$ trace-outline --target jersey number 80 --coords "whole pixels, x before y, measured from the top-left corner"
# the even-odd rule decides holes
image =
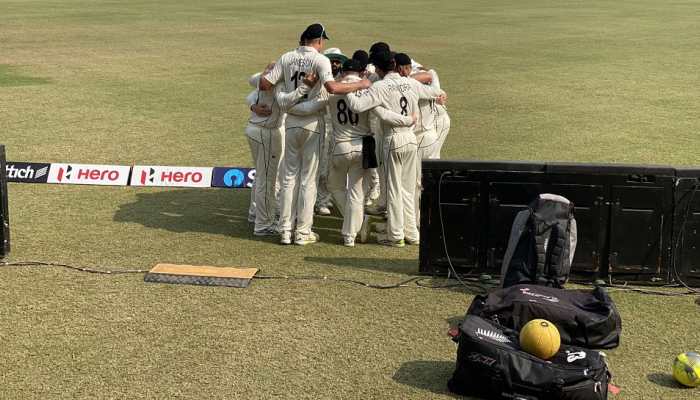
[[[342,99],[337,102],[337,116],[338,122],[342,125],[346,125],[349,121],[352,126],[356,126],[359,121],[359,115],[352,112],[348,107],[344,99]]]

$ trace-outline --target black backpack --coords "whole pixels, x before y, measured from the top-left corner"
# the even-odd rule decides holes
[[[590,291],[568,290],[532,285],[516,285],[508,288],[493,290],[487,295],[476,295],[466,314],[476,315],[504,326],[519,331],[530,320],[540,318],[550,321],[556,325],[560,333],[562,343],[590,348],[612,349],[619,345],[621,330],[621,319],[613,301],[603,288],[597,287]]]
[[[482,397],[488,399],[555,400],[607,400],[609,373],[602,355],[597,351],[565,345],[562,345],[559,351],[552,359],[545,361],[521,350],[519,344],[518,335],[516,331],[501,327],[477,316],[467,315],[460,326],[460,332],[456,339],[458,345],[456,369],[448,384],[449,389],[453,392],[461,395]]]
[[[502,286],[507,287],[522,283],[530,283],[561,288],[568,279],[576,245],[576,222],[573,216],[574,205],[567,199],[561,196],[550,194],[540,194],[526,209],[517,214],[512,226],[510,237],[503,261],[501,274]]]

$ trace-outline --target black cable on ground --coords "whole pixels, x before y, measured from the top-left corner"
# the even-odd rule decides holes
[[[611,292],[619,291],[628,292],[634,292],[644,294],[661,296],[672,297],[695,295],[699,293],[695,290],[690,290],[682,292],[671,292],[649,289],[633,286],[628,286],[626,283],[621,285],[619,284],[613,284],[597,285],[593,283],[582,281],[573,281],[571,280],[568,282],[583,286],[592,286],[590,287],[600,286]],[[681,288],[681,285],[667,285],[662,287],[671,289],[672,288]]]
[[[440,176],[438,184],[438,199],[439,215],[441,231],[443,246],[450,270],[450,272],[448,275],[448,279],[453,276],[456,280],[466,288],[470,289],[470,286],[465,283],[460,277],[453,265],[450,257],[446,240],[443,213],[443,205],[441,197],[442,191],[442,187],[443,179],[446,174],[450,174],[450,171],[444,171]]]
[[[464,276],[460,277],[455,274],[456,279],[451,283],[452,277],[445,278],[444,283],[437,285],[430,284],[424,282],[432,278],[424,276],[414,276],[394,284],[385,285],[370,283],[348,278],[338,278],[326,276],[302,275],[257,275],[252,279],[270,280],[323,281],[352,284],[373,289],[420,288],[429,289],[443,289],[460,288],[485,294],[489,289],[497,286],[473,276]],[[88,267],[81,267],[67,264],[52,262],[30,261],[5,262],[0,261],[0,266],[31,267],[57,267],[87,273],[106,275],[141,274],[149,272],[149,270],[138,269],[118,270],[111,270]],[[697,295],[699,291],[692,288],[683,292],[670,292],[643,288],[632,286],[615,284],[597,285],[589,282],[570,280],[569,283],[585,286],[601,286],[611,291],[635,292],[643,294],[670,297]],[[678,284],[661,286],[665,288],[682,288],[686,286]],[[697,303],[700,304],[700,296]]]
[[[700,291],[692,288],[682,280],[677,269],[676,256],[678,255],[678,251],[687,221],[692,211],[692,203],[700,185],[696,181],[692,191],[683,215],[683,220],[679,229],[678,234],[673,245],[673,255],[672,268],[675,280],[677,281],[690,292],[696,294],[700,294]],[[676,208],[682,200],[682,198],[677,201]],[[683,197],[688,193],[687,191]]]
[[[423,278],[421,277],[413,277],[399,282],[395,284],[383,285],[368,283],[352,279],[340,278],[336,278],[325,276],[295,276],[281,275],[277,276],[271,275],[255,275],[253,279],[278,280],[315,280],[335,282],[348,283],[374,289],[391,289],[403,287],[412,287],[407,285],[409,284]]]
[[[20,261],[18,262],[1,262],[0,266],[34,267],[44,266],[59,267],[89,273],[111,275],[143,273],[147,273],[149,271],[137,269],[133,270],[111,270],[97,269],[89,267],[82,267],[59,263],[34,261]]]
[[[293,275],[255,275],[253,279],[268,280],[327,281],[332,282],[352,284],[374,289],[392,289],[404,287],[439,289],[461,286],[456,284],[436,286],[429,285],[421,283],[427,277],[421,276],[415,276],[401,281],[395,284],[390,284],[386,285],[370,283],[352,279],[323,276],[301,275],[297,276]],[[0,266],[29,267],[56,267],[68,269],[81,272],[106,275],[134,274],[138,273],[142,274],[150,272],[147,270],[138,269],[122,270],[111,270],[88,267],[84,267],[52,262],[30,261],[19,261],[15,262],[0,262]],[[476,288],[485,292],[486,290],[475,282],[470,289]],[[415,285],[408,285],[411,283],[415,283]]]

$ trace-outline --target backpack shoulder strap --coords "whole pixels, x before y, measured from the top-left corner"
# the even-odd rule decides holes
[[[531,209],[527,209],[519,212],[516,216],[512,225],[511,231],[506,251],[503,259],[501,271],[501,279],[500,286],[503,287],[505,277],[517,245],[526,227],[532,213]]]

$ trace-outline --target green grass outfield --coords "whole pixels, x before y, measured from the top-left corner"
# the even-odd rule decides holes
[[[333,45],[348,53],[382,39],[439,72],[448,94],[453,127],[442,155],[455,159],[500,159],[699,164],[700,37],[697,33],[697,1],[365,1],[332,2],[216,1],[0,1],[0,138],[11,160],[86,163],[188,165],[251,165],[249,150],[242,131],[246,120],[247,77],[295,45],[304,26],[319,19],[327,26]],[[444,386],[454,366],[455,346],[445,335],[449,323],[463,314],[472,296],[467,291],[408,288],[377,290],[326,281],[257,280],[247,289],[145,284],[141,275],[102,276],[53,268],[0,268],[0,399],[150,398],[235,399],[406,399],[451,398]],[[417,248],[389,249],[369,244],[350,250],[339,245],[338,219],[317,218],[322,243],[304,248],[279,246],[272,240],[255,240],[246,219],[248,190],[170,190],[10,184],[13,260],[39,260],[118,269],[149,268],[157,262],[252,266],[269,275],[293,274],[320,275],[381,283],[397,282],[417,272]],[[670,363],[678,352],[700,348],[700,310],[691,298],[665,298],[615,292],[624,323],[622,346],[608,353],[615,382],[623,388],[619,399],[693,399],[700,391],[680,389],[669,381]]]

